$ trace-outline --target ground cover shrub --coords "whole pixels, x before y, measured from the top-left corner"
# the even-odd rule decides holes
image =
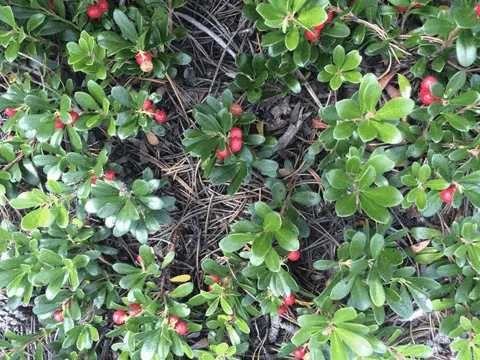
[[[41,327],[30,335],[6,331],[0,341],[1,359],[22,359],[31,351],[37,359],[95,359],[102,356],[136,360],[195,358],[203,360],[253,358],[252,334],[259,334],[257,321],[288,321],[296,326],[275,351],[278,358],[331,359],[413,359],[437,357],[436,349],[405,336],[405,324],[429,313],[439,317],[438,333],[450,337],[451,356],[461,360],[480,358],[480,212],[480,182],[479,141],[480,83],[478,55],[480,6],[470,0],[454,0],[447,6],[437,1],[245,0],[241,12],[245,22],[249,21],[259,46],[234,54],[236,71],[218,94],[209,91],[190,109],[186,109],[176,84],[183,67],[196,60],[176,45],[188,34],[173,17],[185,3],[180,0],[75,0],[0,0],[0,71],[2,75],[0,165],[0,286],[11,310],[30,305]],[[181,157],[200,164],[193,170],[205,184],[235,198],[260,178],[258,195],[226,222],[208,257],[199,259],[196,274],[174,273],[173,265],[189,268],[175,248],[182,226],[175,191],[154,156],[139,165],[141,172],[125,165],[124,154],[118,154],[118,144],[155,143],[181,129],[174,146],[182,147]],[[312,127],[312,140],[273,129],[258,104],[280,97],[309,98],[293,125]],[[342,243],[331,243],[331,253],[311,260],[308,240],[317,221],[306,214],[321,208],[332,209],[332,222],[345,218]],[[155,235],[172,222],[175,227],[162,249]],[[308,286],[297,270],[322,277],[322,285]],[[120,243],[131,243],[136,254],[121,253]],[[174,95],[160,91],[157,84],[168,85]],[[172,121],[181,116],[189,128]],[[315,181],[301,181],[308,172]],[[304,122],[304,107],[315,109],[307,114]],[[287,145],[301,144],[292,152]],[[319,97],[318,86],[327,94]]]

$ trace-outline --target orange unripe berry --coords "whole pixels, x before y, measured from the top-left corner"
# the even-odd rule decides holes
[[[233,116],[237,117],[243,113],[243,110],[240,104],[232,104],[229,109]]]

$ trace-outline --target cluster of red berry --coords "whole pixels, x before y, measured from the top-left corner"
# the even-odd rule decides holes
[[[92,5],[87,8],[87,15],[91,18],[93,19],[97,19],[101,17],[103,13],[104,13],[109,10],[109,5],[107,1],[108,0],[100,0],[95,4],[97,5]]]
[[[177,334],[181,336],[186,334],[187,332],[187,326],[185,322],[180,321],[179,317],[177,316],[173,316],[173,315],[168,317],[168,323],[174,325],[174,330]]]
[[[402,12],[402,13],[407,11],[408,9],[408,7],[399,6],[395,6],[395,9],[396,7],[397,11]],[[422,7],[422,4],[417,3],[413,5],[413,8],[418,8]]]
[[[61,121],[59,116],[57,114],[55,121],[55,129],[62,129],[65,127],[65,123],[64,123]],[[69,113],[71,117],[72,121],[69,124],[73,126],[80,116],[79,114],[73,111],[70,111]]]
[[[304,32],[305,36],[308,41],[313,41],[320,38],[320,34],[321,30],[327,24],[332,21],[333,17],[333,13],[328,13],[327,15],[328,17],[326,21],[318,25],[313,27],[315,31],[315,33],[311,32],[312,31],[306,30]]]
[[[115,178],[115,174],[113,170],[107,170],[105,173],[105,179],[109,181],[113,180]],[[94,174],[92,172],[91,177],[91,182],[92,184],[96,184],[96,181],[102,179],[102,177],[96,178]]]
[[[295,302],[295,296],[292,294],[288,295],[290,296],[284,297],[283,298],[283,305],[279,308],[278,313],[280,315],[284,315],[287,310],[287,306],[290,306],[294,304]]]
[[[283,304],[279,309],[277,314],[281,315],[285,314],[287,310],[287,306],[290,306],[294,304],[295,300],[295,298],[293,294],[291,294],[287,297],[283,297]],[[299,260],[300,256],[300,252],[298,251],[291,251],[287,256],[290,261],[295,261]]]
[[[438,102],[442,102],[442,99],[433,96],[431,92],[431,86],[437,82],[436,78],[432,76],[427,76],[429,77],[424,78],[421,83],[421,89],[420,94],[421,100],[424,105],[429,105],[436,101]]]
[[[139,66],[140,64],[140,69],[144,72],[150,72],[153,68],[152,56],[150,52],[146,51],[140,51],[136,56],[136,61]]]
[[[135,304],[130,304],[129,307],[131,309],[128,313],[128,315],[125,311],[121,310],[118,310],[113,313],[113,322],[118,325],[122,325],[123,324],[127,321],[129,317],[135,317],[140,315],[142,311],[142,309],[141,305],[134,303]]]
[[[230,135],[229,142],[228,146],[226,146],[224,151],[221,151],[217,146],[216,150],[217,156],[219,160],[223,160],[231,155],[231,152],[235,153],[241,150],[243,145],[242,139],[243,135],[242,131],[239,127],[235,127],[230,129]],[[242,107],[238,104],[232,104],[229,109],[233,116],[237,117],[237,116],[241,115],[243,111]]]
[[[157,110],[153,104],[152,104],[151,100],[147,98],[144,103],[143,107],[141,110],[148,112],[152,118],[153,117],[157,122],[163,123],[167,120],[167,115],[165,111],[161,110]]]
[[[168,323],[174,325],[174,330],[177,334],[181,336],[186,334],[187,332],[187,326],[185,322],[180,321],[179,317],[173,315],[168,317]],[[137,254],[136,259],[137,263],[143,264],[143,260],[140,254]],[[211,275],[211,278],[218,279],[217,283],[220,279],[214,275]],[[120,323],[115,322],[115,313],[114,316],[114,321],[117,325],[118,324]],[[125,320],[121,324],[123,324],[126,320],[126,317]],[[124,312],[120,315],[126,314]],[[134,305],[139,305],[137,304],[131,304]],[[140,310],[141,312],[141,307]]]

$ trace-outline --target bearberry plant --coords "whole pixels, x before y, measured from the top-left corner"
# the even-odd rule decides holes
[[[28,307],[39,325],[30,333],[1,332],[0,355],[1,359],[94,359],[171,360],[178,358],[213,360],[268,357],[336,360],[375,359],[394,360],[440,358],[480,360],[480,136],[479,132],[480,88],[478,49],[480,42],[480,5],[471,0],[436,1],[426,0],[335,1],[321,0],[243,0],[240,24],[225,43],[217,33],[217,13],[240,16],[239,3],[225,2],[207,17],[196,13],[181,0],[0,0],[0,289],[7,298],[8,312]],[[199,90],[196,106],[186,101],[183,78],[205,66],[197,62],[204,52],[187,50],[189,45],[204,46],[196,37],[200,30],[214,40],[210,62],[222,92]],[[419,319],[425,319],[430,337],[443,335],[450,340],[446,356],[413,335]],[[225,193],[220,206],[235,196],[234,216],[221,218],[210,208],[217,193]],[[177,242],[197,243],[196,264],[186,264]],[[185,180],[185,163],[195,180],[198,168],[207,191],[195,192]],[[268,347],[263,334],[285,329],[284,339]],[[206,217],[195,207],[212,188]],[[296,109],[286,130],[281,117],[289,113],[292,101]],[[169,146],[185,150],[178,156],[163,156]],[[281,98],[283,109],[271,112],[272,104]],[[145,137],[156,151],[147,156]],[[179,26],[184,22],[195,29],[189,34]],[[165,166],[183,156],[181,166]]]

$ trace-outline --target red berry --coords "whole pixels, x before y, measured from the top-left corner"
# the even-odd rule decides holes
[[[54,319],[58,322],[63,322],[64,320],[64,318],[62,314],[63,313],[62,310],[59,310],[55,312],[53,318],[54,316]]]
[[[187,327],[186,323],[179,321],[181,322],[177,322],[175,326],[175,332],[179,335],[181,336],[186,334],[187,332]]]
[[[290,306],[294,304],[295,302],[295,298],[294,294],[290,294],[289,296],[285,297],[283,297],[283,303],[288,306]]]
[[[49,6],[52,11],[56,11],[55,5],[53,1],[54,0],[49,0]]]
[[[137,262],[139,263],[143,263],[143,260],[140,254],[137,254],[136,259]]]
[[[243,143],[241,139],[240,138],[232,137],[230,140],[229,145],[231,149],[231,151],[235,153],[241,150]]]
[[[240,104],[232,104],[229,109],[229,110],[232,114],[232,115],[236,117],[242,114],[243,112],[243,110]]]
[[[421,85],[421,89],[430,89],[432,85],[436,83],[437,81],[435,77],[431,76],[428,76],[422,80]]]
[[[456,186],[454,185],[451,186],[441,191],[440,196],[441,200],[446,203],[451,204],[453,200],[454,194],[456,190]]]
[[[129,310],[129,315],[134,317],[140,315],[142,311],[142,308],[140,304],[134,303],[135,304],[130,304],[129,307],[131,310],[130,312]]]
[[[144,60],[140,66],[140,68],[143,72],[147,73],[153,70],[153,65],[152,61],[148,60]]]
[[[421,91],[421,100],[424,105],[429,105],[436,101],[438,102],[442,102],[442,99],[433,96],[430,92],[425,91],[422,93]]]
[[[121,310],[118,310],[114,312],[113,317],[113,322],[118,325],[121,325],[125,323],[127,319],[127,316],[125,312]]]
[[[424,5],[418,3],[413,6],[415,8],[419,8],[423,6]]]
[[[304,358],[306,354],[305,350],[301,347],[300,347],[293,351],[293,353],[294,357],[298,359],[302,359]]]
[[[5,115],[7,115],[8,117],[12,117],[19,111],[14,109],[7,109],[9,108],[5,109]]]
[[[326,23],[328,23],[332,21],[333,19],[334,14],[331,12],[327,14],[327,18]]]
[[[107,170],[105,173],[105,178],[110,181],[114,179],[115,175],[114,171],[112,170]]]
[[[420,97],[422,97],[428,94],[431,95],[431,93],[430,89],[423,89],[423,87],[420,91]]]
[[[425,93],[421,96],[421,100],[424,105],[429,105],[433,103],[435,98],[434,97],[431,93]]]
[[[167,320],[169,324],[174,324],[178,322],[179,321],[179,317],[177,316],[172,316],[174,315],[170,316],[169,316],[168,320]]]
[[[305,36],[308,41],[312,41],[318,38],[320,38],[320,32],[327,23],[327,21],[325,22],[320,24],[313,27],[315,31],[315,34],[312,32],[308,30],[304,31]]]
[[[282,315],[286,313],[287,309],[288,308],[284,305],[281,305],[281,306],[278,311],[278,315]]]
[[[233,138],[237,138],[241,139],[243,136],[242,130],[240,128],[236,127],[235,127],[230,130],[230,136]]]
[[[57,129],[61,129],[65,127],[65,124],[61,121],[59,117],[57,116],[55,120],[55,128]]]
[[[314,33],[308,30],[305,30],[304,33],[305,36],[308,41],[313,41],[317,38],[317,34]]]
[[[79,118],[80,117],[79,114],[73,111],[70,111],[69,113],[70,115],[72,120],[70,124],[73,126],[75,123]]]
[[[144,110],[148,110],[150,109],[152,105],[151,100],[147,98],[144,103],[143,108]]]
[[[214,292],[214,286],[213,285],[209,285],[208,288],[208,290],[212,292],[213,290]]]
[[[408,9],[408,7],[395,6],[395,9],[396,7],[397,11],[402,12],[406,12]]]
[[[103,14],[104,12],[108,11],[109,7],[109,5],[107,1],[105,0],[100,0],[97,4],[97,5],[100,9]]]
[[[288,255],[288,259],[292,261],[296,261],[299,260],[300,256],[300,251],[291,251]]]
[[[216,275],[210,274],[212,275],[208,275],[217,283],[221,282],[220,281],[220,277]]]
[[[89,6],[87,9],[87,15],[92,19],[97,19],[101,17],[102,16],[102,12],[99,6]]]
[[[158,122],[162,123],[166,121],[167,117],[167,116],[166,112],[162,110],[158,110],[155,115],[155,120]]]
[[[476,12],[478,17],[480,17],[480,6],[479,4],[476,8]]]
[[[140,51],[136,56],[136,60],[137,64],[141,65],[144,61],[151,61],[152,59],[152,55],[148,52]]]
[[[230,150],[226,145],[225,151],[221,152],[217,146],[216,152],[219,159],[221,160],[225,158],[226,158],[231,155]]]

